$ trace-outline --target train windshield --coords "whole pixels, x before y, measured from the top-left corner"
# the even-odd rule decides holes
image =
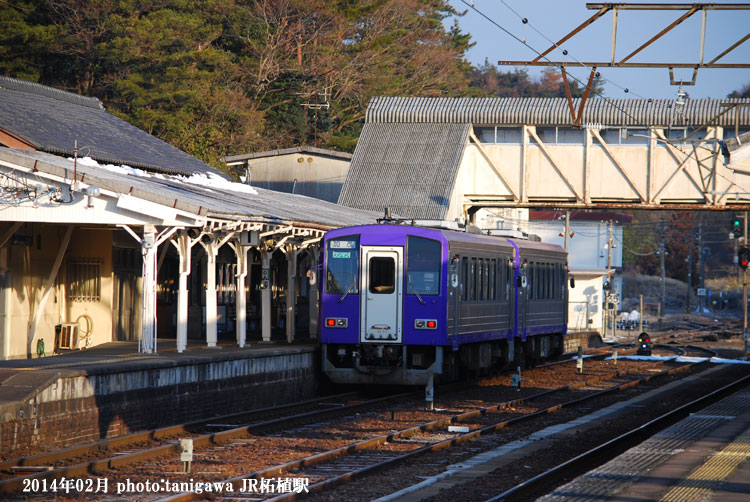
[[[359,236],[349,236],[336,239],[329,240],[327,244],[325,292],[329,294],[358,294]]]
[[[407,295],[418,295],[423,296],[440,295],[441,246],[438,241],[408,235],[407,242],[407,272],[406,291]]]

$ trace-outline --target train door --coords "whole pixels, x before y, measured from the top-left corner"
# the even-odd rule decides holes
[[[518,293],[517,300],[517,315],[518,335],[525,341],[527,334],[527,323],[528,303],[530,291],[528,280],[526,272],[527,272],[526,268],[522,268],[519,271],[516,284]]]
[[[362,257],[361,292],[361,323],[360,342],[381,342],[400,343],[402,339],[402,305],[403,249],[399,247],[362,246]]]

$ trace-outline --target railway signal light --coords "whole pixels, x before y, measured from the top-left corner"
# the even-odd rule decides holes
[[[732,219],[731,231],[735,238],[739,238],[742,234],[741,222],[739,218],[737,217],[736,217]]]
[[[650,336],[646,332],[642,332],[638,337],[638,344],[637,355],[646,355],[650,356],[652,353]]]
[[[746,246],[743,246],[738,249],[738,253],[737,257],[739,266],[744,270],[748,269],[748,265],[750,262],[750,248]]]

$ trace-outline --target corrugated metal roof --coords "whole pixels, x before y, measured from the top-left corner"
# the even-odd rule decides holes
[[[387,207],[404,218],[443,219],[446,215],[460,161],[470,128],[469,124],[416,123],[400,124],[385,124],[371,123],[364,126],[354,153],[348,175],[339,198],[340,205],[380,212]]]
[[[277,192],[253,187],[258,194],[252,194],[189,183],[175,176],[149,177],[127,175],[97,167],[78,164],[77,171],[79,175],[85,175],[85,183],[122,194],[126,194],[169,207],[193,213],[205,217],[274,222],[285,224],[298,223],[319,225],[331,228],[372,223],[383,214],[350,208],[300,195]],[[73,163],[67,159],[38,151],[0,148],[0,160],[28,168],[35,166],[40,172],[72,178]]]
[[[0,76],[0,128],[24,140],[39,150],[62,155],[73,156],[76,140],[80,156],[88,156],[104,163],[123,164],[159,172],[188,175],[209,172],[228,178],[228,176],[163,141],[106,112],[98,99],[78,95],[31,82]]]
[[[243,154],[228,156],[223,159],[225,163],[235,163],[241,161],[261,158],[274,157],[284,155],[299,153],[307,153],[347,160],[352,159],[352,154],[346,152],[342,152],[310,146],[304,145],[301,146],[275,150],[260,152]]]
[[[572,123],[568,102],[566,98],[433,98],[411,97],[372,97],[366,115],[366,123],[460,123],[483,124],[567,125]],[[598,124],[616,126],[702,126],[724,110],[720,103],[750,103],[750,99],[687,99],[685,105],[676,105],[674,99],[627,99],[589,98],[585,106],[581,124]],[[741,126],[750,125],[750,107],[742,106],[728,112],[716,121],[717,126],[734,126],[737,117]],[[581,99],[574,99],[573,104],[577,112]]]

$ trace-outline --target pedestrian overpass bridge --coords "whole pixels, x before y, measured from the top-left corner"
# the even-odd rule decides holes
[[[591,98],[582,109],[579,99],[570,103],[564,98],[394,98],[374,98],[368,108],[366,121],[339,203],[377,211],[389,206],[394,213],[414,218],[468,219],[480,208],[497,207],[620,208],[641,209],[750,209],[750,99],[690,99],[683,103],[673,100]],[[579,120],[573,120],[573,110],[583,110]]]

